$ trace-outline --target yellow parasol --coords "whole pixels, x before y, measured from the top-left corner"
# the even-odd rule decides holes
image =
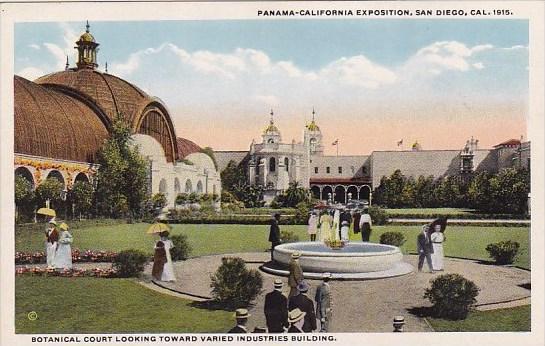
[[[56,217],[56,211],[50,208],[40,208],[39,210],[38,208],[37,214],[53,217]]]
[[[170,226],[164,223],[158,222],[156,222],[149,227],[146,233],[149,234],[153,234],[160,233],[165,231],[169,231],[171,230]]]

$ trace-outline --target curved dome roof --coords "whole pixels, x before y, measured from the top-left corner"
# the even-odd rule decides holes
[[[131,126],[135,127],[144,108],[151,102],[157,102],[157,100],[151,97],[134,85],[122,79],[115,76],[90,69],[69,69],[67,70],[46,75],[39,78],[34,82],[44,85],[53,85],[63,88],[68,88],[73,89],[85,95],[95,102],[106,114],[110,120],[115,119],[117,113],[121,113]]]
[[[79,41],[88,42],[95,42],[95,39],[93,35],[88,32],[85,32],[80,36]]]
[[[99,111],[83,101],[37,84],[18,76],[14,76],[15,122],[14,148],[16,153],[84,162],[95,162],[95,155],[109,135],[106,125],[101,119],[102,115]]]
[[[176,139],[177,141],[178,157],[181,159],[193,153],[200,153],[203,149],[195,143],[189,140],[184,138],[179,137]]]

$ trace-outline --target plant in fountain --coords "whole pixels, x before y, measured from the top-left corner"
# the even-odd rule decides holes
[[[342,240],[334,239],[333,240],[329,239],[325,239],[324,242],[325,245],[334,250],[342,249],[346,244],[347,242]]]

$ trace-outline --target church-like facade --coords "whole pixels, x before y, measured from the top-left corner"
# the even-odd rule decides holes
[[[133,142],[138,145],[141,153],[149,161],[149,189],[153,195],[160,192],[166,195],[169,207],[173,207],[177,193],[221,194],[220,175],[212,159],[198,145],[187,139],[178,137],[166,105],[158,98],[149,95],[133,84],[107,72],[98,70],[97,53],[99,44],[90,32],[89,24],[76,43],[77,56],[76,67],[71,67],[67,61],[65,70],[49,74],[32,81],[14,75],[15,174],[27,179],[34,188],[47,179],[54,178],[63,184],[65,194],[76,181],[86,181],[92,183],[99,166],[96,161],[96,155],[109,135],[112,123],[119,114],[131,129]]]

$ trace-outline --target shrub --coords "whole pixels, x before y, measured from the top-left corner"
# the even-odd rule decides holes
[[[177,197],[176,195],[175,204],[177,205],[181,205],[186,203],[188,199],[188,195],[185,193],[178,193]]]
[[[297,204],[296,208],[295,219],[298,224],[307,224],[310,212],[310,208],[307,202],[301,202]]]
[[[381,244],[392,245],[398,247],[402,246],[406,241],[405,236],[400,232],[386,232],[380,235],[380,242]]]
[[[388,216],[385,210],[379,207],[374,206],[370,206],[372,207],[369,207],[369,215],[371,216],[372,222],[375,225],[383,225],[387,223],[388,221]]]
[[[152,196],[153,209],[161,211],[166,205],[167,203],[167,200],[165,194],[161,193],[157,193]]]
[[[486,250],[493,259],[495,260],[496,264],[504,265],[505,264],[512,264],[517,257],[520,244],[514,241],[501,241],[501,242],[489,244],[487,245]]]
[[[114,269],[116,269],[120,277],[137,277],[144,269],[144,265],[147,263],[148,259],[144,252],[140,250],[131,249],[119,252],[115,258],[112,265]]]
[[[186,260],[189,256],[192,250],[190,245],[185,234],[181,234],[177,235],[174,235],[170,238],[173,243],[173,247],[170,251],[172,260]]]
[[[433,311],[435,316],[445,318],[457,320],[466,318],[468,313],[475,303],[480,289],[471,281],[458,274],[446,274],[437,277],[431,281],[431,287],[425,290],[424,298],[428,298],[433,305]]]
[[[277,201],[277,198],[275,198],[270,204],[270,208],[274,209],[278,209],[281,208],[281,204]]]
[[[253,269],[248,270],[245,263],[241,258],[233,257],[223,257],[221,265],[211,277],[211,285],[213,298],[220,303],[225,305],[230,308],[237,308],[243,306],[247,306],[251,301],[257,297],[261,290],[263,285],[263,280],[262,276],[257,270]]]
[[[188,196],[188,202],[191,203],[195,203],[199,201],[200,199],[197,193],[193,192],[191,192]]]
[[[280,234],[281,241],[282,243],[286,243],[295,242],[299,241],[299,237],[291,230],[281,230],[281,236]]]

